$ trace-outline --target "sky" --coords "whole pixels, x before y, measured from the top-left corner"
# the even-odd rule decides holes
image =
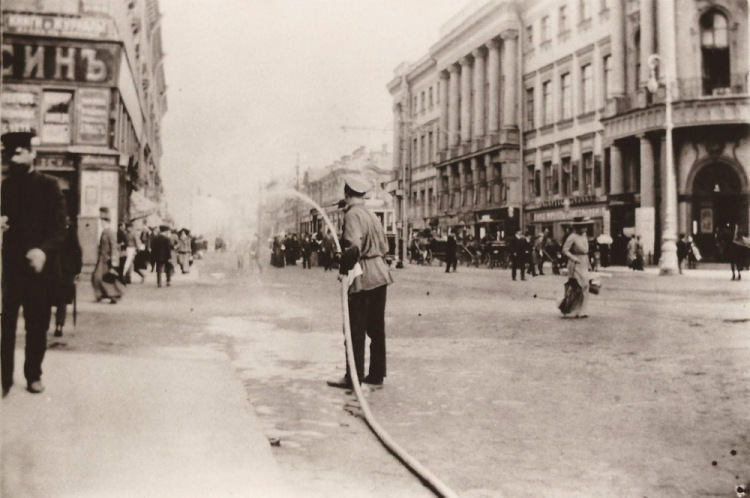
[[[419,60],[439,38],[439,28],[469,2],[460,0],[160,0],[168,108],[162,123],[163,151],[161,168],[169,209],[178,225],[187,226],[193,218],[191,195],[252,200],[256,198],[259,181],[294,177],[295,165],[298,159],[301,171],[328,165],[362,145],[378,150],[385,143],[392,150],[392,100],[386,87],[400,62]],[[341,126],[360,128],[344,131]]]

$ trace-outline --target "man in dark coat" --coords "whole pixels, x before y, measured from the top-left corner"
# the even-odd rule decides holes
[[[525,280],[525,267],[529,259],[531,249],[531,245],[521,231],[519,230],[509,244],[510,255],[512,264],[512,278],[515,282],[517,271],[520,268],[521,280]]]
[[[451,267],[453,267],[453,271],[456,272],[457,264],[457,243],[454,236],[451,232],[447,237],[445,257],[446,261],[446,268],[445,272],[449,274]]]
[[[3,134],[3,162],[9,164],[8,177],[2,184],[0,213],[2,217],[3,244],[2,251],[2,333],[0,352],[3,396],[7,395],[13,383],[13,376],[17,321],[20,308],[23,307],[26,333],[24,374],[29,392],[40,393],[44,390],[41,380],[43,359],[46,351],[46,335],[50,323],[51,311],[61,273],[59,252],[66,236],[66,210],[65,201],[57,179],[34,170],[33,162],[36,155],[32,142],[33,134],[24,132]]]
[[[172,256],[172,241],[169,226],[163,225],[160,228],[160,233],[152,240],[152,256],[156,264],[157,282],[157,287],[162,287],[162,273],[166,273],[166,285],[170,287],[173,267],[170,263]]]

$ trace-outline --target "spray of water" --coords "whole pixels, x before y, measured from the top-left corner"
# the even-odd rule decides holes
[[[337,231],[330,219],[325,212],[323,208],[308,196],[297,191],[297,190],[287,187],[276,186],[266,190],[266,194],[272,197],[286,197],[290,196],[295,197],[307,203],[318,211],[329,229],[334,236],[334,240],[338,252],[341,252],[341,248],[338,240],[335,236]]]

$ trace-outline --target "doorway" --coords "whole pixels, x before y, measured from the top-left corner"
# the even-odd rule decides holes
[[[736,170],[725,163],[715,162],[704,167],[696,174],[693,185],[692,231],[694,240],[705,260],[714,261],[725,261],[727,239],[731,240],[734,232],[734,226],[739,224],[740,230],[746,232],[748,223],[748,202],[747,195],[742,192],[742,182]]]

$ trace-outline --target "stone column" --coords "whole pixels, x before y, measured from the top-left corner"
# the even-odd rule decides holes
[[[459,106],[460,96],[459,79],[460,75],[458,74],[460,67],[456,64],[454,64],[449,67],[450,76],[449,85],[450,85],[449,94],[448,130],[449,136],[449,146],[452,147],[458,145],[460,139],[458,131],[459,125]]]
[[[649,78],[649,72],[648,57],[656,52],[655,43],[654,4],[654,0],[640,0],[640,52],[641,77],[639,82],[641,86],[645,86]]]
[[[448,184],[448,189],[447,204],[445,207],[446,210],[450,210],[453,206],[452,205],[454,196],[454,192],[455,180],[453,173],[453,165],[447,165],[446,169]]]
[[[483,48],[478,48],[472,52],[474,59],[473,73],[474,93],[474,108],[473,112],[474,116],[473,134],[474,138],[479,138],[485,135],[484,125],[485,107],[485,83],[486,79],[485,72],[485,53]]]
[[[515,30],[506,30],[501,35],[504,47],[504,62],[503,66],[504,74],[503,105],[503,118],[502,123],[504,128],[513,128],[518,127],[517,116],[516,110],[519,98],[517,94],[517,42],[518,32]]]
[[[623,175],[622,156],[620,148],[616,144],[612,144],[610,148],[610,194],[623,194]]]
[[[465,181],[468,165],[464,160],[458,164],[458,174],[459,176],[458,180],[460,193],[459,196],[459,206],[463,207],[465,203],[466,187],[467,189],[466,181]]]
[[[487,63],[488,93],[487,99],[488,103],[488,134],[497,134],[499,130],[500,104],[500,44],[498,40],[493,40],[486,44],[488,50]]]
[[[461,70],[461,84],[460,123],[460,141],[463,143],[468,142],[472,138],[471,127],[471,114],[472,110],[471,85],[471,60],[467,55],[460,60]]]
[[[653,264],[653,258],[655,243],[656,228],[655,211],[654,172],[654,155],[652,143],[646,136],[642,135],[640,139],[640,206],[636,210],[635,217],[637,234],[641,236],[641,240],[644,248],[644,253],[649,264]]]
[[[438,137],[439,150],[443,151],[448,148],[449,96],[449,73],[443,70],[440,74],[440,112]]]
[[[619,110],[619,103],[625,96],[625,16],[623,4],[624,0],[611,0],[610,16],[611,30],[611,52],[612,68],[610,86],[610,94],[607,99],[611,102],[608,114],[616,114]]]
[[[479,158],[473,157],[471,160],[472,182],[473,195],[472,204],[476,205],[480,204],[478,195],[480,190],[479,187],[479,173],[480,163]]]

